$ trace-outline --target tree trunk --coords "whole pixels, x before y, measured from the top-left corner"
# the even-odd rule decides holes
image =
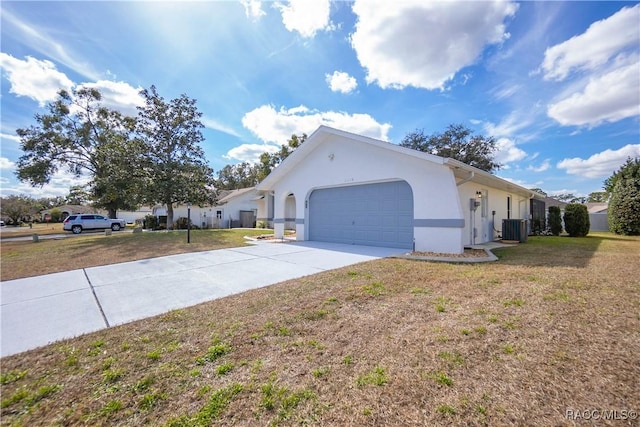
[[[172,203],[167,203],[167,230],[173,230],[173,218],[174,214],[173,207]]]
[[[116,219],[117,217],[117,210],[112,208],[108,208],[108,217],[112,219]]]

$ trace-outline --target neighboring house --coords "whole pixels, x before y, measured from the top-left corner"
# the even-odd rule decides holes
[[[105,211],[99,210],[92,207],[80,205],[64,205],[40,211],[42,221],[51,221],[51,211],[56,209],[62,212],[62,220],[66,219],[69,215],[76,214],[94,213],[105,214]]]
[[[589,213],[590,225],[590,231],[610,231],[608,223],[608,203],[597,203],[586,203],[587,208]]]
[[[143,206],[134,211],[127,211],[121,210],[117,211],[117,217],[120,219],[124,219],[128,224],[132,224],[139,220],[141,221],[148,215],[153,214],[153,208],[150,206]]]
[[[551,197],[546,197],[542,200],[544,200],[548,215],[548,208],[551,206],[557,206],[560,208],[561,212],[564,212],[565,207],[569,203],[561,201]]]
[[[448,253],[462,253],[465,246],[488,242],[496,239],[501,231],[503,219],[530,219],[530,199],[544,200],[542,195],[455,160],[432,155],[371,138],[321,126],[265,179],[256,188],[263,198],[258,203],[258,218],[273,221],[276,237],[283,237],[285,228],[296,229],[296,239],[391,247]]]
[[[182,205],[174,206],[174,221],[181,217],[185,218],[190,217],[192,224],[202,228],[234,228],[239,227],[252,228],[256,226],[257,202],[261,197],[257,193],[254,186],[249,188],[234,190],[225,190],[220,192],[218,203],[214,206],[202,206],[192,205],[190,209],[187,205]],[[166,223],[166,206],[155,206],[152,213],[159,218],[160,223]]]

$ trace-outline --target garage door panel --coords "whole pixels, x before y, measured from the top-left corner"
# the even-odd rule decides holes
[[[309,200],[309,239],[313,240],[365,245],[406,248],[410,249],[413,244],[413,195],[409,184],[403,181],[390,182],[323,189],[313,191]]]

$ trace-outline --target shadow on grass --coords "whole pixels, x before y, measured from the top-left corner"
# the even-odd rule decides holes
[[[529,237],[527,242],[511,248],[500,248],[492,251],[499,259],[501,264],[531,266],[556,266],[585,268],[604,240],[635,240],[622,238],[612,235],[603,235],[597,234],[579,238],[566,236],[535,236]]]

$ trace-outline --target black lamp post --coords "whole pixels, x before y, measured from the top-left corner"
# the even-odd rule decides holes
[[[189,245],[190,241],[190,233],[191,225],[190,227],[191,222],[190,218],[191,208],[191,202],[187,203],[188,212],[187,219],[187,242]]]

